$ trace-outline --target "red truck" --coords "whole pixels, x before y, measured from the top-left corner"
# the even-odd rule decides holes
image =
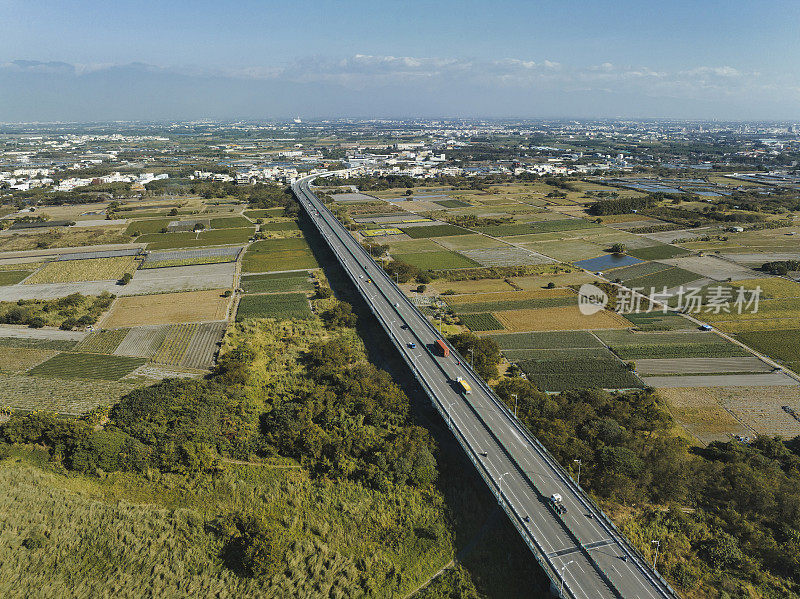
[[[449,349],[443,340],[439,339],[434,343],[437,349],[441,356],[448,357],[450,353]]]

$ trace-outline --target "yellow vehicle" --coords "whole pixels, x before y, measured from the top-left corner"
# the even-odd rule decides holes
[[[465,394],[470,394],[471,392],[471,386],[461,377],[457,377],[457,382],[461,391]]]

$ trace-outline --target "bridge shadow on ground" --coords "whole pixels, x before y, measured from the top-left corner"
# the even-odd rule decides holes
[[[357,330],[366,347],[368,359],[378,367],[388,372],[410,398],[414,423],[428,430],[436,443],[439,474],[437,485],[445,500],[458,561],[470,574],[481,595],[492,599],[537,598],[551,597],[549,580],[516,530],[501,511],[495,499],[414,377],[411,371],[389,340],[387,335],[313,224],[301,212],[300,227],[325,274],[336,298],[351,304],[358,318]],[[432,591],[437,587],[435,580],[427,590]]]

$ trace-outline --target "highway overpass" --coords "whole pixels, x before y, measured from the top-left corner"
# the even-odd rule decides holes
[[[635,598],[643,599],[674,598],[678,596],[630,544],[611,522],[545,449],[513,416],[488,386],[448,343],[449,357],[435,351],[434,344],[442,336],[405,296],[392,280],[310,189],[313,176],[301,179],[292,186],[294,194],[372,311],[471,461],[551,581],[553,590],[574,599]],[[552,494],[559,494],[566,510],[563,514],[550,503]],[[471,387],[469,395],[460,391],[459,377]]]

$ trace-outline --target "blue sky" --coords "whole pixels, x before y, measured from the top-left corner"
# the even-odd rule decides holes
[[[800,1],[561,1],[335,1],[166,1],[0,0],[0,120],[63,120],[151,118],[263,118],[291,116],[442,116],[591,117],[596,116],[800,120]]]

